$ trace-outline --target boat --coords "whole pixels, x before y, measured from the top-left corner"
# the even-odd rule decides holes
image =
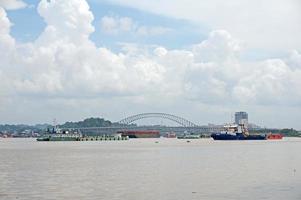
[[[200,135],[194,134],[183,134],[185,135],[181,135],[176,138],[180,139],[199,139],[202,137]]]
[[[69,134],[68,135],[66,134],[50,134],[48,135],[44,135],[38,138],[37,137],[37,141],[79,141],[81,137],[80,135],[76,134],[71,134],[73,135]]]
[[[222,132],[212,134],[211,137],[215,140],[267,140],[266,135],[254,134],[249,134],[248,130],[245,128],[244,124],[230,124],[224,126],[224,131],[220,131]]]
[[[37,138],[37,141],[79,141],[81,137],[82,139],[82,134],[77,132],[61,131],[61,130],[57,128],[53,128],[51,132],[50,133],[49,128],[45,134]]]
[[[122,137],[137,138],[159,138],[160,136],[160,132],[156,130],[122,130],[124,131],[119,131],[116,133],[120,133]]]
[[[177,138],[177,137],[176,133],[172,132],[169,132],[163,137],[168,138]]]
[[[283,137],[283,135],[279,133],[275,134],[270,133],[267,135],[267,139],[270,140],[281,140]]]

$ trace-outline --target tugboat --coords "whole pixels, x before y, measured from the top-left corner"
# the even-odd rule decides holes
[[[231,124],[229,125],[225,125],[224,128],[226,130],[219,132],[221,133],[215,133],[210,136],[215,140],[266,140],[266,135],[262,135],[256,134],[250,135],[247,129],[248,128],[245,128],[244,124],[238,124],[240,125],[235,124]]]

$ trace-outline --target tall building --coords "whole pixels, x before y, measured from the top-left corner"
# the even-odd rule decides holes
[[[236,112],[235,115],[235,123],[238,124],[244,124],[246,128],[247,126],[248,128],[248,116],[247,112],[242,112],[243,111],[239,112]]]

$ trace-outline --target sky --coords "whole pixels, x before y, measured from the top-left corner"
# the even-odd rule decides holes
[[[51,123],[55,117],[58,123],[81,120],[88,117],[103,117],[112,121],[116,121],[131,115],[148,112],[163,112],[183,117],[197,124],[204,125],[209,123],[222,124],[231,121],[235,111],[245,111],[249,113],[249,121],[264,127],[301,129],[301,11],[301,2],[297,0],[227,0],[184,0],[60,0],[0,0],[0,124],[9,124],[24,123],[28,124]]]

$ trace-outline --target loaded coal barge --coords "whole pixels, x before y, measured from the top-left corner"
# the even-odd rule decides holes
[[[124,130],[116,132],[120,134],[121,134],[122,137],[137,138],[159,138],[160,136],[160,132],[156,130]]]

